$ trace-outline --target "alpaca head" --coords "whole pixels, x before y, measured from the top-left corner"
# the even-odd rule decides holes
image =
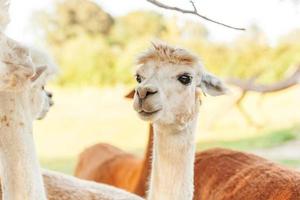
[[[197,113],[199,105],[200,91],[214,96],[224,94],[226,89],[222,82],[216,77],[211,74],[206,72],[196,56],[183,49],[174,47],[161,43],[159,44],[155,44],[146,52],[138,58],[138,63],[140,66],[136,72],[136,79],[138,83],[135,91],[134,100],[134,109],[143,120],[164,124],[175,124],[182,125],[192,120]]]
[[[45,74],[41,74],[36,81],[37,82],[32,82],[32,84],[30,90],[28,91],[30,102],[31,107],[31,111],[33,119],[39,119],[39,120],[44,118],[53,104],[52,95],[52,93],[45,90],[46,81],[46,77],[47,78]],[[42,72],[46,74],[46,71]]]
[[[39,118],[43,118],[49,109],[51,102],[51,95],[45,91],[44,87],[49,76],[53,74],[55,71],[52,66],[47,63],[42,64],[34,61],[32,58],[32,53],[30,49],[9,38],[0,32],[0,44],[1,48],[0,53],[0,74],[1,78],[0,83],[0,92],[3,92],[7,94],[10,94],[15,97],[22,96],[22,100],[28,103],[29,111],[33,119]]]
[[[42,49],[38,49],[33,47],[30,47],[30,55],[32,59],[33,64],[39,68],[45,67],[45,71],[39,77],[36,81],[35,85],[36,86],[32,88],[32,90],[37,89],[37,92],[39,92],[39,89],[42,88],[42,102],[44,102],[41,107],[41,111],[37,117],[37,119],[43,119],[46,115],[48,112],[50,108],[54,103],[52,98],[53,94],[45,89],[46,81],[51,77],[56,74],[58,70],[56,65],[52,59],[48,56],[47,52],[43,51]],[[36,92],[31,91],[31,94],[36,94]],[[39,112],[39,106],[35,109]],[[38,99],[38,95],[37,98],[35,99]]]

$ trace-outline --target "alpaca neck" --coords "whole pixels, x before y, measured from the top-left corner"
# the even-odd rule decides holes
[[[32,117],[30,111],[30,107],[31,107],[29,99],[26,93],[21,92],[17,93],[9,92],[0,92],[0,158],[1,166],[0,170],[2,183],[3,199],[24,200],[42,200],[46,199],[44,188],[39,165],[36,154],[34,144],[32,132]]]
[[[192,200],[194,188],[193,186],[194,168],[195,146],[195,128],[197,119],[194,119],[183,128],[179,128],[172,125],[162,125],[154,124],[154,145],[153,154],[152,171],[150,181],[150,189],[148,197],[149,200]]]

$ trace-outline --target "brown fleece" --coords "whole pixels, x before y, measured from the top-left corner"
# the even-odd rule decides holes
[[[195,200],[300,200],[300,173],[290,169],[285,168],[260,157],[250,154],[231,150],[221,149],[217,148],[197,153],[195,165],[195,178],[194,182],[195,186]]]
[[[194,182],[195,186],[194,200],[300,200],[300,173],[273,163],[267,160],[251,154],[218,148],[196,153],[195,164]],[[118,169],[110,170],[122,177],[131,180],[125,180],[133,185],[137,182],[136,189],[129,188],[124,184],[119,185],[118,181],[113,182],[109,182],[105,180],[100,180],[99,182],[107,183],[127,190],[144,197],[147,190],[147,182],[151,169],[151,160],[153,140],[153,130],[150,128],[149,139],[146,154],[146,158],[143,162],[140,158],[140,165],[144,165],[138,169],[141,170],[139,179],[131,179],[125,174],[130,172],[130,168],[126,173],[127,164],[126,157],[120,159],[118,163]],[[100,174],[104,174],[108,171],[98,168],[99,171],[94,171],[91,173]],[[93,154],[102,155],[101,150]],[[120,169],[122,173],[116,173]],[[86,171],[83,167],[81,170]]]
[[[76,168],[75,172],[75,176],[82,179],[96,181],[96,182],[109,184],[126,190],[132,192],[141,196],[145,196],[145,192],[147,187],[147,178],[150,174],[151,158],[152,138],[152,134],[149,134],[148,147],[145,155],[145,159],[139,158],[131,154],[126,153],[123,151],[111,145],[107,144],[100,143],[92,146],[81,153]],[[152,126],[150,126],[150,132],[152,132]]]

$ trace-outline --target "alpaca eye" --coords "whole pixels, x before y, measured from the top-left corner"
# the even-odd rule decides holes
[[[136,76],[136,80],[139,84],[140,83],[142,82],[142,78],[138,73]]]
[[[189,85],[192,81],[192,77],[190,75],[186,74],[183,74],[179,76],[177,80],[179,81],[184,85]]]

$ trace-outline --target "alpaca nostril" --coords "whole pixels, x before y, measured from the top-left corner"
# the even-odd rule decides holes
[[[47,92],[47,96],[50,98],[54,97],[52,96],[54,95],[50,92]]]
[[[146,90],[143,88],[138,88],[136,92],[138,97],[139,97],[140,101],[141,100],[146,98]]]
[[[158,90],[154,88],[148,87],[141,87],[136,90],[137,96],[138,96],[140,100],[146,99],[148,97],[157,93],[158,93]]]

